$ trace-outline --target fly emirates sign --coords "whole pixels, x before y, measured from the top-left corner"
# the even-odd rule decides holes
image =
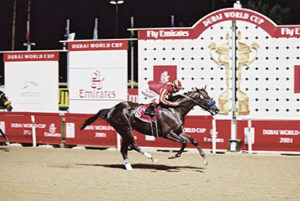
[[[155,38],[155,39],[159,38],[174,37],[189,37],[190,35],[189,31],[179,30],[181,31],[173,30],[168,30],[170,31],[164,30],[160,30],[156,31],[154,30],[150,30],[152,31],[147,31],[147,37],[151,38]]]

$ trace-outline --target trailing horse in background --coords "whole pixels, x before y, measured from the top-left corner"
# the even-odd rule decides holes
[[[8,111],[12,111],[13,107],[11,105],[11,101],[9,100],[8,99],[4,92],[0,90],[0,108],[5,109]]]
[[[187,93],[175,96],[171,98],[171,101],[177,101],[181,104],[175,108],[163,106],[161,108],[158,112],[156,123],[157,137],[161,137],[167,139],[181,143],[182,146],[178,153],[171,157],[172,158],[180,157],[186,146],[187,142],[192,143],[197,148],[205,163],[207,165],[205,154],[199,145],[198,142],[183,132],[185,117],[192,108],[197,105],[212,115],[218,114],[219,110],[212,98],[211,99],[204,88],[200,89],[196,89]],[[153,135],[152,127],[151,123],[145,122],[135,117],[135,115],[141,105],[143,104],[139,104],[126,101],[120,103],[109,109],[102,109],[96,114],[85,121],[81,128],[83,129],[98,119],[99,117],[105,120],[120,134],[123,139],[123,142],[121,147],[121,151],[124,161],[125,167],[128,171],[132,169],[127,155],[129,146],[133,149],[144,155],[151,160],[156,161],[150,154],[140,149],[135,142],[133,134],[133,129],[145,135]]]
[[[2,109],[6,109],[8,111],[12,111],[11,101],[9,100],[8,99],[3,91],[0,91],[0,108]],[[7,145],[10,144],[8,139],[7,137],[1,128],[0,129],[0,133],[3,137],[5,140]]]

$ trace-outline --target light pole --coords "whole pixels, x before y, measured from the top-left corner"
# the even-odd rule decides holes
[[[115,16],[115,38],[119,37],[118,36],[118,6],[124,3],[124,1],[122,0],[117,0],[119,1],[113,0],[109,2],[110,4],[115,5],[115,13],[116,11]]]

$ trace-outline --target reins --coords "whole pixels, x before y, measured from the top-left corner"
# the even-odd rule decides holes
[[[190,97],[186,95],[182,94],[177,94],[184,97],[190,100],[196,104],[197,105],[201,106],[202,105]],[[207,103],[209,107],[215,104],[216,103],[213,99],[213,101],[211,101],[208,103]],[[202,96],[203,97],[202,93],[200,97]]]
[[[200,103],[199,103],[190,97],[186,95],[182,94],[177,94],[184,97],[190,100],[196,104],[196,105],[200,105]]]

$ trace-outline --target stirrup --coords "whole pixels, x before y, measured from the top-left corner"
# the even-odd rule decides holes
[[[157,121],[151,121],[151,131],[153,136],[155,137],[159,137],[158,134]]]
[[[145,114],[151,117],[152,119],[156,114],[156,108],[155,107],[151,105],[152,106],[150,106],[145,110]]]

